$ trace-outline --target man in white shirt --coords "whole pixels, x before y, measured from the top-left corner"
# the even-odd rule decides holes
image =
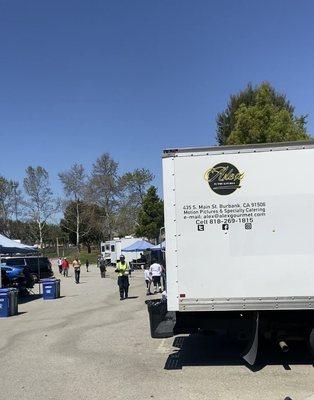
[[[153,283],[155,288],[155,292],[153,293],[157,293],[159,291],[161,294],[161,279],[162,269],[161,265],[157,263],[154,263],[150,266],[149,271],[152,277]]]

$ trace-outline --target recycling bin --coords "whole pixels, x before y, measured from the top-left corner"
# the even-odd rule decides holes
[[[17,297],[18,293],[17,289],[13,288],[4,288],[0,289],[0,317],[7,317],[15,315],[19,314],[18,313],[18,306]]]
[[[9,289],[0,289],[0,317],[9,317],[10,315],[10,293]]]
[[[43,289],[43,299],[46,300],[51,300],[56,299],[60,297],[60,279],[48,278],[50,279],[42,279],[41,281]]]

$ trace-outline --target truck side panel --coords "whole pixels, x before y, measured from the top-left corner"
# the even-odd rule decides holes
[[[314,182],[312,175],[314,160],[314,149],[308,149],[249,152],[207,155],[203,153],[187,154],[163,159],[164,181],[167,275],[168,283],[168,309],[175,311],[203,311],[251,309],[308,309],[314,306],[314,250],[312,229],[314,225]],[[216,165],[227,165],[235,167],[241,176],[241,184],[231,193],[227,194],[213,190],[208,181],[208,171],[212,172]]]
[[[174,158],[167,158],[163,160],[163,189],[164,193],[165,215],[166,248],[167,281],[171,284],[167,284],[168,308],[169,311],[178,309],[178,298],[179,294],[178,291],[177,264],[177,246],[176,203],[175,180],[175,162]]]

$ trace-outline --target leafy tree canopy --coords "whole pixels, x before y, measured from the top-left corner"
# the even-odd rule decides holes
[[[136,232],[137,236],[141,236],[150,239],[158,239],[160,230],[164,225],[164,217],[163,204],[162,200],[158,196],[156,187],[151,186],[148,190],[143,200],[142,206],[139,215],[139,224],[137,227]]]
[[[85,202],[79,201],[78,204],[74,201],[69,201],[64,212],[64,215],[60,222],[60,227],[62,231],[68,234],[69,239],[70,243],[77,245],[77,234],[76,236],[77,228],[77,205],[79,208],[79,216],[80,220],[79,229],[79,244],[87,244],[96,243],[103,239],[100,219],[101,211],[97,206],[89,204]]]
[[[125,198],[126,196],[129,203],[131,203],[135,206],[140,206],[142,203],[148,186],[154,178],[154,176],[148,169],[143,168],[139,169],[135,169],[134,171],[125,173],[120,179],[120,186],[122,190]]]
[[[298,117],[294,115],[294,108],[284,95],[277,93],[269,83],[266,82],[254,87],[250,84],[242,91],[236,95],[232,95],[226,109],[221,113],[217,115],[217,140],[220,145],[226,145],[274,142],[307,140],[311,139],[310,135],[306,131],[306,116],[303,115]]]

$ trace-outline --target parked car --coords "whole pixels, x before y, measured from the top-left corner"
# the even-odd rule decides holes
[[[16,284],[27,288],[33,288],[34,284],[34,280],[32,275],[29,271],[27,267],[25,267],[7,266],[6,264],[0,264],[1,269],[3,269],[6,273],[10,282],[11,286]]]
[[[1,274],[1,284],[2,288],[5,288],[10,286],[10,281],[8,277],[7,272],[2,268],[0,268]]]
[[[41,278],[49,278],[53,276],[52,265],[47,257],[42,257],[30,256],[26,257],[20,256],[15,256],[13,257],[6,257],[2,258],[2,262],[6,264],[6,266],[15,267],[21,267],[30,273],[34,281],[34,282],[38,282]]]
[[[5,264],[0,264],[0,268],[4,270],[5,271],[7,275],[9,280],[13,282],[18,280],[21,278],[25,279],[24,278],[23,267],[14,267],[16,266],[10,267]]]

